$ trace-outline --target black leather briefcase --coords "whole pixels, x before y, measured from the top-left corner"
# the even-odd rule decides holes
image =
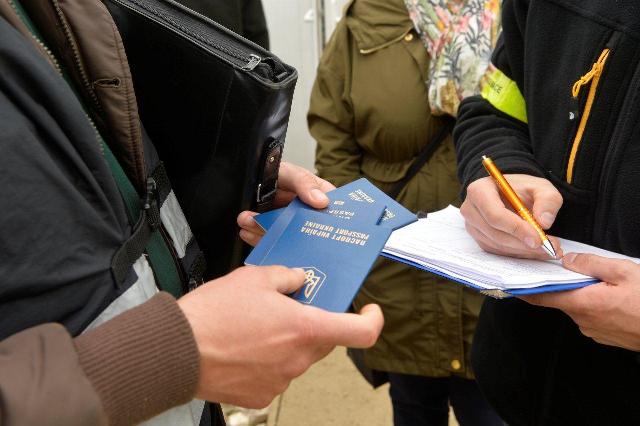
[[[207,277],[211,278],[225,274],[241,263],[243,257],[242,242],[237,238],[236,214],[247,209],[264,210],[271,204],[277,187],[277,176],[298,72],[269,52],[221,26],[171,0],[104,0],[121,34],[131,69],[143,125],[157,149],[197,241],[204,252],[208,264]]]

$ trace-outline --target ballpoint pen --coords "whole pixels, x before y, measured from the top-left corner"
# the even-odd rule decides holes
[[[490,158],[486,156],[482,156],[482,164],[490,175],[493,178],[502,194],[508,201],[519,216],[533,226],[539,235],[542,241],[542,247],[552,258],[556,259],[557,255],[554,248],[546,234],[528,209],[523,203],[505,178],[501,172]]]

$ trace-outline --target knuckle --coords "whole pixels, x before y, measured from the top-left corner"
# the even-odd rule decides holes
[[[484,212],[485,220],[492,226],[494,226],[502,221],[502,216],[497,210],[493,209]]]
[[[482,188],[485,188],[484,183],[482,178],[471,183],[467,188],[466,195],[466,199],[471,200],[472,203],[475,203],[475,201],[480,199],[484,196],[485,192]]]
[[[484,241],[482,240],[477,240],[478,245],[485,251],[489,252],[493,252],[495,249]]]
[[[315,186],[318,184],[316,176],[304,169],[300,169],[298,178],[301,183],[305,186]]]
[[[304,280],[304,273],[302,270],[283,267],[280,271],[276,271],[274,277],[278,277],[278,279],[283,280],[287,282],[287,284],[302,284]]]
[[[372,347],[377,342],[379,334],[375,329],[371,328],[365,332],[363,336],[363,343],[365,347]]]
[[[494,249],[493,247],[494,252],[499,253],[509,253],[510,251],[510,247],[503,242],[499,241],[496,241],[494,244]]]
[[[314,325],[310,317],[308,316],[304,316],[302,321],[300,321],[297,327],[297,337],[300,343],[305,347],[310,346],[315,344],[318,335]]]
[[[573,262],[578,268],[582,269],[586,267],[590,264],[590,255],[581,253],[578,253],[573,261]]]
[[[290,380],[286,380],[275,384],[274,389],[274,394],[268,399],[267,399],[265,404],[262,408],[265,406],[270,404],[274,397],[281,394],[285,392],[289,386]]]
[[[311,364],[302,356],[298,356],[288,361],[284,371],[287,381],[291,380],[298,377],[304,373],[308,368]]]
[[[468,222],[465,222],[465,227],[466,231],[476,239],[478,239],[476,236],[476,232],[474,227]]]
[[[587,337],[593,338],[593,334],[592,330],[582,326],[579,326],[579,329],[582,334]]]
[[[631,276],[635,273],[637,266],[635,263],[629,260],[624,260],[619,262],[613,271],[617,282],[619,282]]]
[[[476,195],[478,192],[478,181],[474,181],[476,182],[472,182],[467,188],[467,198],[469,198],[473,199]]]
[[[284,268],[281,266],[267,266],[265,267],[261,267],[261,274],[258,280],[255,280],[258,282],[268,286],[272,286],[275,285],[278,278],[283,272],[282,269]]]
[[[284,266],[280,265],[273,265],[268,267],[269,277],[272,281],[277,278],[283,276],[287,276],[293,272],[288,268]]]
[[[251,399],[250,405],[245,408],[260,409],[267,407],[278,393],[267,393],[269,394],[259,395]]]
[[[233,276],[238,278],[239,281],[244,281],[249,275],[253,273],[253,272],[250,267],[246,266],[242,266],[231,272],[229,275]]]
[[[559,206],[562,206],[564,200],[562,196],[554,187],[550,195],[550,197],[551,201]]]
[[[508,233],[514,236],[516,236],[520,235],[523,231],[522,223],[519,221],[514,221],[514,223],[508,225]]]
[[[460,212],[462,216],[466,219],[469,213],[470,205],[471,204],[467,201],[464,201],[460,207]]]

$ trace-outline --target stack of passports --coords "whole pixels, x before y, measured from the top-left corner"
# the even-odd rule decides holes
[[[393,230],[398,229],[417,220],[415,215],[363,178],[327,193],[330,201],[327,209],[317,210],[296,199],[287,207],[256,216],[256,221],[267,233],[244,261],[248,265],[282,265],[294,268],[302,268],[305,272],[305,284],[291,296],[300,302],[334,312],[343,312],[347,310]]]

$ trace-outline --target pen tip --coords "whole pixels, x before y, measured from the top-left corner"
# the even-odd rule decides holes
[[[557,254],[555,250],[549,240],[544,240],[542,246],[544,249],[553,259],[557,259]]]

